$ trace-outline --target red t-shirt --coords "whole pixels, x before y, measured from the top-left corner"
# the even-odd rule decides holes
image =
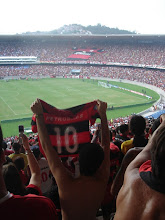
[[[151,160],[149,160],[145,162],[140,166],[139,171],[139,173],[144,172],[148,172],[148,171],[152,172],[151,164]]]
[[[7,149],[5,150],[4,151],[5,155],[7,156],[15,152],[12,150]]]
[[[41,196],[43,195],[41,189],[37,186],[33,184],[30,184],[27,186],[26,187],[27,194],[33,194]]]
[[[1,217],[7,219],[17,219],[30,220],[28,219],[35,220],[37,219],[42,220],[48,219],[51,220],[56,220],[58,219],[57,216],[56,208],[54,204],[51,200],[47,198],[42,196],[38,196],[30,194],[26,196],[12,195],[12,197],[1,203],[0,204],[0,209]]]

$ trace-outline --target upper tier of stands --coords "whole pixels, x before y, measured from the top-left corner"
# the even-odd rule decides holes
[[[131,65],[145,65],[165,67],[165,44],[159,43],[136,43],[136,41],[133,43],[115,43],[99,41],[90,42],[90,43],[82,39],[82,41],[38,41],[7,41],[0,41],[0,56],[35,56],[42,62],[64,62],[68,61],[68,57],[72,56],[74,52],[79,50],[84,51],[93,52],[93,55],[89,55],[87,61],[91,62],[112,63],[125,63]],[[106,77],[114,79],[126,79],[145,83],[156,86],[164,90],[165,90],[164,85],[165,82],[164,71],[151,69],[139,68],[141,69],[135,68],[110,67],[100,66],[100,67],[89,65],[90,66],[60,65],[40,65],[18,66],[0,65],[0,78],[8,76],[40,76],[65,75],[70,73],[72,69],[80,69],[80,76],[91,77],[91,76],[98,77]],[[84,58],[82,54],[79,57]]]
[[[47,61],[49,62],[54,61],[59,62],[63,62],[67,61],[69,56],[76,50],[72,49],[95,49],[105,51],[103,52],[94,53],[94,55],[89,57],[89,61],[103,62],[108,63],[108,62],[119,63],[126,63],[132,65],[141,64],[154,66],[155,65],[161,66],[165,66],[165,44],[139,44],[133,43],[135,44],[124,43],[116,44],[97,42],[93,42],[87,43],[83,41],[78,43],[77,42],[69,41],[57,42],[59,41],[51,42],[23,42],[25,41],[19,42],[0,42],[0,56],[34,56],[38,57],[40,61]]]

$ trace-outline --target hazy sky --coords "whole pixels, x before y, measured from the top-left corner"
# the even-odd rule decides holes
[[[94,0],[85,0],[81,1],[73,0],[27,0],[29,1],[21,0],[0,0],[0,34],[12,34],[25,32],[30,31],[48,31],[56,29],[61,27],[66,24],[80,24],[85,26],[90,25],[96,25],[99,23],[106,26],[113,28],[118,27],[116,28],[134,31],[141,34],[165,34],[165,0],[100,0],[102,1]]]

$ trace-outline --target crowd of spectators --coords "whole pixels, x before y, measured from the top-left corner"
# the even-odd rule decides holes
[[[82,172],[92,172],[92,165],[89,160],[87,164],[87,158],[95,163],[92,157],[96,156],[91,147],[91,153],[90,150],[90,145],[88,152],[82,152],[80,158],[74,157],[61,158],[61,162],[70,174],[76,181],[69,180],[65,172],[59,163],[60,159],[55,154],[54,150],[49,153],[50,145],[47,134],[45,132],[44,122],[41,115],[41,108],[36,103],[32,105],[33,111],[37,115],[38,134],[30,134],[28,138],[23,134],[23,143],[19,143],[21,137],[9,137],[3,139],[3,148],[6,156],[5,165],[2,166],[3,176],[7,190],[15,195],[28,196],[28,198],[33,199],[31,194],[38,195],[37,199],[40,200],[40,195],[43,200],[43,195],[51,200],[55,206],[48,200],[47,202],[52,208],[51,214],[56,219],[64,219],[70,215],[72,220],[74,216],[79,216],[82,211],[85,218],[91,215],[96,216],[102,215],[104,220],[110,219],[116,212],[115,220],[119,214],[121,207],[120,201],[116,203],[116,197],[121,196],[120,190],[123,184],[124,175],[123,170],[123,163],[128,165],[148,144],[148,139],[152,139],[153,132],[162,124],[161,116],[157,119],[146,119],[139,115],[135,115],[124,117],[120,117],[110,121],[107,123],[105,119],[105,106],[102,114],[101,112],[101,124],[95,122],[94,126],[90,127],[91,139],[91,143],[94,144],[103,146],[104,141],[107,140],[106,144],[109,148],[110,152],[106,150],[106,154],[110,155],[110,164],[108,163],[110,173],[106,173],[106,185],[101,183],[98,186],[101,194],[96,196],[94,188],[91,191],[91,195],[94,193],[96,197],[93,197],[96,203],[92,202],[91,197],[88,197],[90,204],[87,208],[83,209],[86,205],[78,202],[76,196],[80,193],[81,195],[79,200],[82,201],[82,193],[84,189],[84,184],[88,186],[84,194],[86,198],[90,185],[90,181],[92,181],[92,185],[97,183],[97,179],[95,175],[94,182],[89,174],[84,174],[90,177],[83,177],[81,181],[83,181],[82,187],[78,179],[81,179]],[[38,139],[39,134],[40,144],[44,150],[47,160],[43,156],[40,151]],[[110,138],[110,143],[108,140],[107,128],[109,130]],[[77,185],[78,180],[78,185],[81,189],[79,193],[76,189]],[[72,208],[75,208],[75,200],[76,202],[77,211],[73,212]],[[63,199],[65,200],[70,202],[65,204],[64,205]],[[102,154],[99,149],[98,155]],[[67,193],[63,191],[67,188]],[[102,192],[104,192],[104,196],[102,198]],[[98,174],[101,175],[101,169]],[[97,206],[97,212],[94,211]],[[65,178],[65,185],[63,179],[63,178]],[[136,215],[136,211],[132,215]],[[95,186],[97,191],[98,192],[97,186]],[[75,185],[73,188],[71,184]],[[105,138],[103,134],[106,134]],[[89,156],[86,158],[86,154]],[[81,166],[84,166],[83,170]],[[95,150],[99,147],[97,146]]]
[[[110,219],[110,214],[113,219],[113,212],[116,212],[114,219],[127,219],[129,213],[130,219],[148,219],[164,219],[164,212],[157,203],[158,208],[156,210],[155,205],[149,206],[151,195],[157,200],[164,201],[164,197],[156,194],[157,192],[164,193],[164,175],[159,170],[163,163],[164,159],[160,150],[161,155],[156,155],[157,151],[156,147],[161,148],[164,142],[158,141],[164,139],[164,135],[163,131],[165,122],[165,117],[162,116],[156,120],[152,119],[145,119],[141,116],[136,115],[116,118],[107,122],[106,115],[106,104],[98,101],[98,109],[101,119],[101,126],[97,123],[90,127],[91,141],[93,145],[89,145],[89,151],[81,153],[79,158],[70,158],[60,159],[53,149],[49,140],[43,118],[43,111],[38,102],[33,103],[31,108],[33,113],[37,115],[37,124],[39,128],[37,135],[32,134],[27,137],[23,135],[23,144],[19,144],[19,137],[15,136],[6,138],[2,140],[2,135],[0,131],[0,207],[1,213],[11,217],[16,206],[21,206],[20,213],[15,212],[15,216],[27,219],[31,217],[43,219],[47,218],[52,219],[65,219],[94,219],[99,214],[100,209],[104,220]],[[0,44],[0,56],[37,56],[40,61],[45,62],[66,62],[68,56],[72,54],[72,47],[97,48],[104,50],[104,53],[97,53],[90,57],[89,62],[116,63],[126,63],[132,65],[136,64],[165,66],[165,47],[158,45],[130,45],[126,44],[116,45],[97,44],[89,45],[84,44],[79,45],[67,42],[63,44],[58,42],[54,43],[32,43],[21,42],[17,43],[8,43]],[[37,77],[65,77],[71,74],[71,69],[80,69],[80,77],[104,77],[114,79],[126,79],[145,83],[156,86],[164,90],[165,77],[162,71],[140,68],[85,66],[65,65],[41,65],[13,66],[0,66],[0,78],[19,76],[21,78]],[[151,156],[145,156],[150,154],[151,147],[153,161],[152,165],[154,176],[161,183],[157,188],[157,180],[151,187],[154,192],[147,191],[150,196],[148,197],[144,196],[143,204],[138,212],[139,204],[135,198],[139,198],[133,187],[136,180],[132,178],[128,178],[133,169],[138,168],[145,162],[149,160]],[[156,215],[158,209],[160,218],[147,218],[146,211],[143,207],[147,207],[147,213]],[[158,168],[154,169],[154,155],[156,158],[160,157],[161,164],[158,164]],[[40,151],[38,139],[39,134],[39,139],[47,159],[44,158]],[[130,199],[129,188],[131,188],[131,192],[133,196],[133,200],[126,200],[128,195]],[[135,204],[135,209],[130,211],[130,203]],[[158,135],[153,135],[153,131],[158,127]],[[152,141],[157,145],[152,147]],[[15,205],[10,201],[15,200]],[[11,214],[6,211],[11,209]],[[141,147],[138,151],[135,147]],[[2,156],[4,152],[6,159]],[[143,188],[143,183],[139,185]],[[122,200],[127,201],[122,204]],[[140,192],[144,192],[142,188]],[[125,208],[125,204],[129,205]],[[27,212],[29,208],[31,212]],[[127,184],[124,184],[124,179]],[[131,161],[133,161],[131,168]]]
[[[67,62],[69,56],[74,52],[73,48],[94,48],[101,49],[104,51],[99,53],[95,53],[86,61],[87,63],[91,62],[112,63],[117,63],[133,65],[146,65],[164,67],[165,65],[165,46],[158,44],[120,44],[94,43],[88,44],[83,41],[78,43],[74,42],[67,41],[61,42],[41,42],[33,41],[31,42],[23,41],[21,42],[5,42],[0,44],[0,56],[36,56],[39,61],[48,63],[49,62]],[[80,77],[107,77],[113,79],[125,79],[145,83],[156,86],[164,90],[165,77],[164,76],[164,71],[151,69],[141,68],[136,68],[99,66],[71,65],[45,65],[40,64],[36,65],[22,65],[18,66],[6,65],[0,65],[0,78],[17,76],[20,77],[35,77],[58,76],[64,76],[70,74],[72,69],[80,69]]]
[[[165,80],[164,71],[154,70],[149,70],[142,68],[136,68],[108,67],[103,67],[89,66],[91,67],[83,66],[78,66],[72,65],[66,66],[56,65],[58,66],[50,65],[33,65],[28,67],[19,66],[21,67],[7,66],[0,66],[0,76],[1,78],[10,77],[14,77],[14,76],[22,78],[29,77],[35,78],[48,76],[49,77],[67,77],[67,76],[71,77],[71,73],[72,69],[76,69],[80,70],[80,74],[79,76],[80,78],[101,77],[105,77],[111,79],[125,79],[153,85],[162,89],[165,90],[164,86]]]
[[[146,44],[142,43],[136,44],[137,43],[131,44],[126,44],[122,43],[118,44],[98,42],[97,43],[93,42],[87,43],[82,40],[81,42],[69,41],[63,41],[45,42],[44,40],[41,42],[35,40],[31,42],[24,41],[18,42],[2,42],[0,45],[0,56],[36,56],[40,61],[45,62],[43,61],[50,62],[52,61],[57,62],[64,62],[68,60],[68,56],[74,52],[73,48],[79,48],[84,49],[88,48],[90,49],[94,48],[96,49],[100,49],[104,51],[103,53],[96,53],[88,59],[92,62],[94,61],[107,63],[109,62],[116,63],[126,63],[131,65],[135,65],[137,64],[165,66],[165,56],[164,58],[165,50],[165,45],[159,44]]]
[[[93,61],[97,61],[117,63],[126,63],[131,65],[140,64],[149,65],[154,66],[152,65],[164,66],[165,64],[165,59],[164,55],[165,49],[163,45],[163,47],[159,45],[133,45],[125,45],[119,44],[121,45],[108,45],[104,48],[106,52],[100,55],[98,53],[97,56],[92,56],[91,60]]]

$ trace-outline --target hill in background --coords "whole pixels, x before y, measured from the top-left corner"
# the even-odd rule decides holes
[[[29,34],[40,35],[46,34],[51,35],[49,34],[57,35],[61,34],[64,35],[79,34],[86,35],[99,34],[108,35],[113,34],[117,35],[118,34],[136,34],[136,32],[133,32],[125,30],[121,30],[117,28],[110,28],[104,25],[98,24],[94,26],[90,25],[86,27],[78,24],[71,24],[69,25],[65,25],[62,27],[58,29],[46,32],[39,31],[35,32],[27,32],[22,34]]]

